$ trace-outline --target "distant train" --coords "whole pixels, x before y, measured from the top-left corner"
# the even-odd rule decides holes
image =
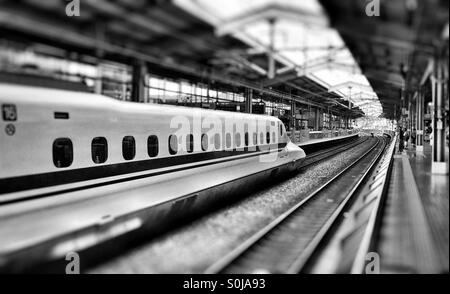
[[[150,104],[141,104],[121,101],[95,94],[4,84],[0,84],[0,103],[2,110],[2,117],[0,121],[0,204],[40,198],[136,180],[148,180],[136,182],[136,186],[151,185],[165,181],[179,192],[177,196],[158,195],[159,199],[166,201],[214,186],[228,183],[228,190],[234,181],[242,178],[263,180],[275,174],[295,170],[306,156],[303,150],[290,141],[282,122],[276,117]],[[201,183],[183,182],[183,178],[194,175],[202,176]]]

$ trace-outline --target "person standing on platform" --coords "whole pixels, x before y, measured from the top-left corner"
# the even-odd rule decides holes
[[[429,128],[429,132],[430,146],[433,146],[433,135],[434,137],[433,133],[433,130],[431,126]]]
[[[411,133],[411,144],[412,142],[411,146],[414,147],[416,146],[416,137],[417,133],[415,128],[414,127]]]
[[[446,146],[449,147],[449,126],[447,125],[445,129],[446,142]]]
[[[400,127],[399,130],[399,151],[400,153],[403,152],[404,146],[404,132],[402,127]]]
[[[410,133],[408,129],[405,129],[404,136],[405,145],[404,143],[405,149],[408,148],[408,142],[410,138]]]

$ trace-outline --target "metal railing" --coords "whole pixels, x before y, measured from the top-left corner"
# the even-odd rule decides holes
[[[301,130],[293,132],[292,131],[288,131],[287,133],[288,135],[294,143],[301,143],[306,142],[312,139],[313,139],[335,138],[340,137],[359,133],[359,129],[341,129],[339,130],[331,130],[317,131]]]

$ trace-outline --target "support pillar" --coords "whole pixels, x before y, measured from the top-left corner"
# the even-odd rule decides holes
[[[96,64],[97,76],[95,82],[94,89],[94,93],[96,94],[100,94],[100,96],[103,92],[103,87],[102,82],[103,72],[102,67],[101,60],[104,56],[104,51],[99,47],[101,46],[96,46],[96,52],[95,54],[97,58],[97,66]],[[95,39],[99,41],[104,41],[105,39],[105,30],[104,23],[102,22],[95,22]]]
[[[296,103],[294,99],[292,99],[291,102],[291,141],[294,143],[296,143],[296,135],[295,137],[296,126],[295,128],[296,122]]]
[[[424,95],[422,91],[423,90],[419,90],[416,99],[416,148],[416,152],[423,152],[423,146],[424,126]]]
[[[99,63],[96,68],[97,70],[97,75],[94,86],[94,93],[97,94],[102,94],[102,71],[101,66]]]
[[[307,129],[305,130],[309,130],[310,125],[309,127],[311,116],[311,105],[308,104],[307,119],[306,117],[307,123]]]
[[[433,75],[431,78],[433,103],[432,120],[433,129],[432,154],[433,161],[432,162],[432,174],[448,174],[448,165],[445,161],[445,143],[444,98],[444,88],[443,67],[444,61],[437,58],[435,58]]]
[[[413,131],[415,128],[415,115],[416,117],[415,109],[415,105],[414,96],[410,94],[408,100],[408,108],[409,116],[408,114],[409,124],[410,137],[408,146],[414,147],[412,146],[415,144],[415,140],[414,142],[412,136]]]
[[[269,53],[268,60],[268,78],[271,79],[275,79],[275,75],[276,67],[274,53],[275,55],[275,24],[276,20],[274,19],[269,19],[269,39],[270,41],[269,46],[269,50],[268,55]]]
[[[321,130],[320,129],[320,110],[319,108],[315,108],[315,126],[314,130],[317,131]]]
[[[253,93],[253,89],[247,89],[247,93],[245,103],[245,109],[246,113],[252,113],[252,109]]]
[[[408,113],[407,120],[407,130],[408,128],[410,135],[412,132],[413,124],[413,118],[412,103],[412,99],[411,95],[407,95],[407,109]],[[410,141],[412,141],[411,138],[410,136]],[[407,145],[410,146],[410,144]]]
[[[329,123],[329,127],[328,125],[330,131],[332,128],[332,120],[331,113],[328,107],[328,113]]]
[[[144,62],[137,62],[133,65],[132,74],[132,82],[131,97],[131,101],[136,102],[147,102],[148,100],[148,90],[146,87],[147,68]]]

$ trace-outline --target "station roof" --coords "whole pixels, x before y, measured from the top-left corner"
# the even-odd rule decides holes
[[[150,71],[168,76],[187,78],[201,82],[209,81],[269,92],[288,93],[301,97],[301,101],[329,106],[336,110],[358,116],[364,114],[376,116],[383,112],[385,116],[391,118],[398,103],[402,79],[399,64],[404,60],[413,60],[407,79],[418,79],[426,64],[431,41],[448,18],[448,1],[418,1],[422,7],[422,2],[431,3],[418,10],[422,18],[433,21],[423,21],[416,27],[408,27],[408,5],[416,1],[400,0],[382,1],[382,17],[370,18],[364,14],[364,1],[340,0],[323,1],[315,0],[292,1],[288,0],[174,0],[170,1],[122,0],[81,0],[80,17],[69,17],[64,13],[67,1],[55,0],[40,1],[36,0],[2,0],[0,14],[0,33],[8,38],[46,44],[54,47],[38,47],[42,52],[69,58],[78,58],[77,54],[68,54],[53,48],[61,48],[87,55],[132,64],[143,61],[150,65]]]
[[[217,51],[224,48],[247,48],[245,44],[231,37],[217,38],[211,26],[175,5],[170,1],[149,1],[135,0],[131,1],[121,0],[114,1],[100,0],[81,0],[80,16],[68,17],[64,11],[68,1],[56,0],[24,0],[20,1],[2,0],[1,4],[0,17],[0,29],[4,36],[12,39],[41,42],[59,48],[67,49],[84,54],[131,64],[132,60],[139,60],[155,64],[167,69],[191,71],[195,73],[199,64],[206,62]],[[59,51],[48,48],[48,54],[59,54]],[[45,52],[45,48],[39,48]]]
[[[258,80],[263,87],[289,87],[298,91],[299,95],[326,103],[335,98],[339,106],[339,100],[350,100],[352,110],[361,113],[359,108],[362,104],[357,96],[351,94],[366,91],[372,94],[372,108],[365,107],[365,114],[378,116],[381,112],[381,107],[376,96],[366,78],[361,74],[357,64],[337,32],[328,26],[328,18],[319,2],[315,0],[298,1],[278,0],[243,1],[235,0],[218,0],[214,1],[202,0],[174,0],[176,4],[214,26],[218,36],[231,36],[249,45],[251,49],[227,51],[227,57],[243,60],[259,75]],[[313,83],[318,84],[321,91],[314,94],[301,90]],[[271,76],[270,67],[267,55],[273,56],[275,68]],[[355,81],[350,88],[344,83]]]
[[[382,104],[384,116],[388,118],[398,118],[401,112],[401,88],[405,85],[404,96],[411,95],[418,90],[430,59],[434,53],[436,41],[441,39],[445,24],[448,37],[449,5],[449,0],[429,0],[425,1],[413,0],[367,1],[339,0],[320,0],[330,17],[331,25],[336,28],[357,61],[362,72],[366,76]],[[380,3],[379,16],[366,16],[366,6],[369,2]]]

